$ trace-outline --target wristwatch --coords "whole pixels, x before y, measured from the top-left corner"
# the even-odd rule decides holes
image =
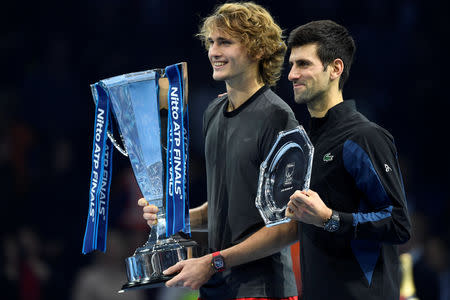
[[[219,251],[212,253],[213,257],[211,263],[212,268],[217,272],[221,272],[225,270],[225,264],[223,256],[219,253],[221,252]]]
[[[333,232],[337,231],[340,227],[340,219],[339,215],[336,211],[332,210],[332,214],[330,218],[323,224],[324,228],[324,230],[329,232]]]

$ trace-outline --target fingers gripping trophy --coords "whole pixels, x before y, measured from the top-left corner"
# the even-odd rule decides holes
[[[147,242],[135,250],[134,254],[126,259],[127,281],[119,292],[123,292],[132,289],[160,287],[172,276],[166,276],[161,272],[179,261],[197,256],[198,244],[189,238],[190,230],[188,192],[188,149],[189,143],[187,90],[188,92],[187,64],[183,62],[162,68],[127,74],[105,79],[90,86],[96,107],[92,159],[92,165],[88,216],[83,246],[83,254],[96,250],[106,251],[107,220],[112,164],[112,155],[114,147],[121,153],[129,158],[138,184],[143,195],[148,203],[158,208],[156,225],[152,226]],[[115,139],[118,134],[121,138],[123,146]],[[113,129],[119,130],[114,136]]]

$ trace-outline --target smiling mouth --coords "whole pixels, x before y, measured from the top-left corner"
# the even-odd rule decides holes
[[[225,62],[213,62],[212,64],[214,68],[219,68],[225,65],[227,63]]]
[[[297,84],[293,84],[293,88],[295,89],[296,88],[303,87],[307,86],[305,84],[301,83],[295,83]]]

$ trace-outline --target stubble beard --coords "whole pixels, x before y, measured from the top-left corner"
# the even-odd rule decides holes
[[[294,91],[294,101],[298,104],[307,104],[311,102],[313,100],[314,96],[311,92],[310,90],[306,89],[306,90],[302,92],[297,94]]]
[[[305,92],[298,95],[294,95],[294,99],[295,103],[300,104],[306,104],[307,106],[314,105],[314,103],[319,103],[326,93],[325,91],[317,91],[313,93],[310,92],[312,91],[305,91]]]
[[[297,94],[296,95],[294,91],[294,101],[298,104],[310,104],[315,102],[319,100],[324,96],[325,92],[324,90],[312,92],[311,90],[307,90],[302,93]]]
[[[298,95],[294,93],[294,101],[298,104],[307,104],[310,100],[310,98],[304,93]]]

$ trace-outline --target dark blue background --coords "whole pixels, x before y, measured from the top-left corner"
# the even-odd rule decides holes
[[[0,217],[3,242],[18,237],[23,230],[31,230],[42,244],[56,242],[64,250],[59,258],[70,265],[65,287],[70,287],[70,280],[92,257],[80,255],[87,211],[94,109],[89,84],[111,76],[160,67],[182,61],[188,62],[191,139],[191,205],[196,206],[205,200],[205,183],[203,162],[202,113],[209,101],[226,89],[223,83],[213,81],[206,51],[195,36],[201,19],[209,14],[218,1],[127,0],[55,1],[3,3],[0,14],[2,79],[0,85],[0,178],[2,206]],[[390,131],[395,137],[411,212],[426,217],[427,236],[436,236],[442,241],[448,241],[449,197],[447,191],[449,175],[447,116],[449,106],[447,96],[449,39],[448,2],[408,0],[381,1],[318,0],[314,1],[256,1],[268,8],[287,36],[292,29],[311,20],[331,19],[347,27],[356,40],[357,50],[350,77],[344,89],[344,99],[356,98],[358,108],[369,118]],[[139,210],[134,204],[139,194],[130,175],[128,160],[115,153],[110,212],[110,227],[127,232],[137,229],[145,233],[146,228],[140,219]],[[309,126],[306,108],[294,104],[291,86],[287,79],[287,63],[282,78],[274,90],[292,106],[300,123]],[[137,214],[130,225],[124,212],[127,208]],[[52,255],[47,255],[47,263],[52,267]]]

